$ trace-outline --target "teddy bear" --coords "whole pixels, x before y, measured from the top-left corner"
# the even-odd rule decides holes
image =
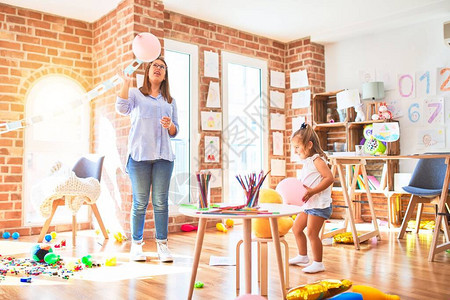
[[[388,109],[386,103],[382,103],[378,110],[378,114],[373,114],[372,116],[372,120],[387,120],[392,119],[392,114]]]

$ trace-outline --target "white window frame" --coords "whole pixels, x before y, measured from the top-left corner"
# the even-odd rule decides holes
[[[198,99],[199,95],[198,72],[198,46],[196,45],[169,39],[164,39],[164,50],[174,51],[191,55],[190,56],[190,103],[191,107],[190,112],[189,136],[190,150],[190,172],[191,176],[197,172],[199,168],[199,144],[198,121]],[[195,184],[191,181],[190,186],[190,195],[193,200],[197,194],[197,189]],[[170,213],[178,213],[178,206],[172,204],[170,207]],[[183,130],[187,130],[187,128],[183,128]]]
[[[261,113],[263,114],[262,120],[263,132],[262,136],[263,142],[262,156],[263,164],[263,168],[266,173],[268,170],[268,145],[269,137],[268,118],[269,114],[267,93],[268,91],[268,66],[267,61],[233,53],[223,51],[221,52],[222,64],[222,85],[223,105],[222,109],[223,113],[223,118],[222,123],[224,128],[228,127],[228,78],[228,63],[239,64],[244,66],[256,68],[261,70],[261,94],[262,100],[265,105],[263,105]],[[229,183],[229,167],[223,164],[227,163],[223,160],[222,170],[223,168],[223,175],[222,202],[230,202],[228,189]],[[223,157],[229,157],[229,148],[222,144]],[[222,132],[223,140],[228,140],[227,132]],[[264,183],[265,186],[270,181],[269,174]]]

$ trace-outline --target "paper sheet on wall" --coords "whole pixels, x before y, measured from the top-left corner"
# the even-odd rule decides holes
[[[281,88],[285,88],[285,74],[286,73],[282,72],[271,70],[270,75],[270,85],[273,87]]]
[[[273,135],[273,155],[284,155],[284,151],[283,150],[284,146],[283,139],[283,133],[281,132],[274,132]]]
[[[441,149],[445,148],[445,136],[446,136],[444,127],[440,128],[431,128],[421,129],[417,131],[418,135],[418,139],[417,140],[419,149],[424,149],[428,150],[437,149]]]
[[[443,68],[438,68],[437,71],[437,87],[436,87],[438,92],[441,93],[445,93],[450,91],[450,83],[449,79],[450,75],[450,67],[445,67]]]
[[[220,108],[220,92],[219,83],[217,82],[210,82],[209,84],[209,88],[207,98],[206,107],[213,108]]]
[[[209,136],[205,136],[205,141],[204,145],[205,151],[205,162],[208,163],[217,163],[219,162],[220,154],[220,139],[219,137]]]
[[[215,112],[208,112],[202,111],[201,114],[201,124],[202,130],[206,131],[217,130],[222,130],[221,117],[221,113]]]
[[[137,88],[139,88],[143,86],[144,75],[142,74],[136,74]]]
[[[213,52],[209,51],[204,51],[204,75],[205,77],[209,77],[218,78],[219,76],[218,68],[219,64],[219,60],[218,53]]]
[[[306,117],[302,116],[300,116],[292,118],[292,131],[293,133],[298,130],[299,130],[301,126],[305,121],[306,123]]]
[[[222,187],[222,170],[220,169],[207,169],[204,171],[209,171],[211,172],[211,176],[210,187],[213,188],[217,188]]]
[[[435,98],[429,98],[424,100],[423,111],[424,119],[423,121],[428,125],[444,125],[444,115],[445,111],[444,102],[445,104],[443,96],[438,98],[434,97]]]
[[[270,115],[270,119],[271,127],[270,125],[271,130],[285,130],[285,116],[284,114],[272,113]]]
[[[406,73],[404,74],[398,74],[397,76],[398,92],[398,96],[402,99],[411,99],[415,98],[415,91],[416,93],[415,84],[415,74],[413,73]]]
[[[307,70],[300,70],[302,71],[292,72],[291,71],[290,78],[290,88],[292,89],[304,87],[309,86],[309,83],[307,74]]]
[[[424,71],[419,71],[415,73],[415,77],[416,97],[419,98],[424,98],[424,97],[436,95],[436,86],[437,88],[436,79],[436,72],[429,70],[422,70]]]
[[[310,106],[311,96],[311,92],[308,88],[308,90],[302,91],[297,92],[292,94],[292,109],[305,108],[309,107]]]
[[[375,80],[378,81],[380,81],[384,83],[384,90],[386,91],[391,90],[395,90],[396,86],[395,84],[395,80],[394,73],[389,72],[384,70],[377,70],[375,71],[376,75]]]
[[[270,107],[280,108],[284,109],[285,107],[285,93],[280,92],[276,91],[270,91]]]
[[[359,80],[361,84],[363,83],[375,81],[375,70],[360,70],[359,73]]]
[[[271,173],[270,171],[271,176],[281,176],[285,177],[286,175],[286,161],[284,160],[275,159],[271,159]]]

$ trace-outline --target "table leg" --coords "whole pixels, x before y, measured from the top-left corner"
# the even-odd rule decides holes
[[[377,234],[377,240],[381,240],[381,236],[380,234],[375,212],[372,198],[370,190],[369,185],[366,168],[366,162],[363,162],[365,163],[361,165],[362,174],[364,182],[366,188],[366,192],[369,204],[370,212],[371,212],[372,222],[375,230]]]
[[[252,284],[251,279],[251,257],[252,259],[251,252],[251,219],[243,219],[243,233],[244,255],[244,260],[245,268],[244,266],[245,288],[245,293],[247,294],[251,294],[251,288]]]
[[[446,227],[448,228],[447,220],[442,218],[443,217],[441,213],[445,213],[445,205],[447,201],[448,191],[450,179],[450,158],[446,158],[445,162],[447,166],[446,170],[446,174],[445,174],[443,187],[439,201],[438,210],[438,214],[436,219],[434,232],[429,254],[428,261],[432,262],[434,259],[434,255],[445,250],[450,248],[450,244],[448,242],[438,246],[437,244],[440,228],[441,222],[445,220],[444,228]]]
[[[347,210],[347,217],[350,222],[350,225],[354,241],[355,249],[359,250],[360,248],[359,238],[358,237],[354,219],[353,214],[353,212],[351,200],[349,197],[347,189],[347,185],[341,164],[337,163],[337,168],[339,176],[341,182],[342,190],[345,202],[348,207]]]
[[[281,299],[286,299],[286,290],[284,274],[284,270],[281,251],[279,235],[277,217],[272,217],[274,218],[270,218],[271,231],[277,259],[279,274],[283,298]]]
[[[191,275],[189,290],[188,299],[192,299],[193,292],[199,261],[201,251],[202,247],[205,230],[206,229],[207,219],[205,218],[200,218],[199,223],[194,253],[194,259],[192,268]]]

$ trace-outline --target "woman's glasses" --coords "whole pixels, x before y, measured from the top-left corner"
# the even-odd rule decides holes
[[[157,64],[158,63],[154,63],[153,62],[152,67],[157,68],[161,70],[165,70],[167,68],[163,65]]]

